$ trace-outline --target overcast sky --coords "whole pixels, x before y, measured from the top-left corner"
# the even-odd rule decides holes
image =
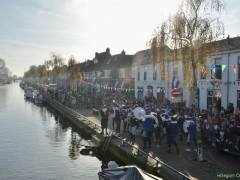
[[[0,57],[4,59],[8,68],[12,71],[13,75],[22,76],[25,70],[28,70],[30,65],[39,65],[44,63],[44,61],[49,59],[49,52],[51,51],[60,53],[67,61],[71,54],[76,58],[76,60],[81,62],[87,59],[91,59],[95,56],[95,52],[103,52],[109,47],[111,55],[118,54],[124,49],[127,54],[134,54],[140,50],[146,49],[146,43],[151,37],[153,30],[161,23],[163,18],[167,18],[171,12],[175,10],[179,0],[0,0]],[[227,6],[227,10],[222,16],[222,21],[224,22],[226,35],[235,36],[240,35],[240,0],[226,0]]]

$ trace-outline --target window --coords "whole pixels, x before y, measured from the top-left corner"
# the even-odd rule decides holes
[[[94,58],[94,64],[98,63],[98,59],[96,58]]]
[[[125,70],[126,69],[123,68],[119,69],[119,78],[125,78]]]
[[[110,71],[111,70],[104,70],[104,77],[109,77]]]
[[[126,76],[132,78],[132,68],[127,68],[126,70],[127,72],[126,71]]]
[[[140,81],[140,67],[138,67],[137,70],[137,80]]]
[[[212,107],[212,104],[216,105],[219,110],[221,107],[221,90],[216,89],[212,90],[214,89],[208,89],[207,104],[208,109],[211,105]]]
[[[201,69],[200,72],[200,79],[206,79],[207,75],[207,74],[204,69]]]
[[[222,75],[222,69],[221,64],[222,66],[222,61],[219,57],[218,59],[215,59],[215,65],[216,63],[215,70],[215,78],[220,79],[221,79]]]
[[[240,80],[240,57],[238,57],[238,68],[237,66],[238,70],[238,80]]]
[[[240,110],[240,91],[237,91],[237,106]]]
[[[156,66],[155,69],[153,72],[153,80],[156,80],[156,72],[157,74],[156,70]]]
[[[132,69],[132,78],[136,77],[135,76],[135,68],[134,67],[130,68]]]
[[[144,70],[144,81],[147,80],[147,67],[145,65]]]

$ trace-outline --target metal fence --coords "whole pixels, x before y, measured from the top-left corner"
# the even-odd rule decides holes
[[[205,128],[202,128],[201,132],[203,139],[204,140],[210,142],[213,147],[214,148],[233,154],[240,156],[240,136],[237,136],[233,134],[229,133],[228,134],[225,138],[224,136],[224,132],[215,133],[215,130],[213,130],[209,128],[203,127]]]
[[[82,119],[82,121],[88,121],[88,124],[91,125],[91,124],[94,125],[95,130],[97,128],[101,128],[101,126],[93,121],[82,115],[70,108],[62,104],[56,100],[51,97],[47,96],[47,94],[44,94],[45,98],[46,96],[49,101],[53,101],[55,103],[60,107],[62,108],[60,109],[65,109],[64,112],[65,114],[69,112],[76,116],[77,117],[81,117]]]

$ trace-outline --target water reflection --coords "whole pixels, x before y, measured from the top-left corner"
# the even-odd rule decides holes
[[[97,179],[97,173],[100,169],[101,163],[97,158],[81,156],[79,152],[82,144],[85,145],[91,144],[91,142],[84,139],[81,135],[82,131],[67,120],[60,116],[48,106],[37,105],[27,99],[24,99],[24,91],[16,84],[9,85],[0,87],[0,133],[1,131],[0,142],[1,146],[0,151],[0,180],[5,179],[17,180],[22,179],[26,180],[37,179],[56,179],[60,180],[89,179]]]
[[[74,133],[72,129],[71,131],[71,137],[69,151],[69,156],[72,160],[76,160],[80,155],[80,153],[79,153],[81,145],[80,144],[82,140],[83,142],[83,138],[81,138],[75,131]]]

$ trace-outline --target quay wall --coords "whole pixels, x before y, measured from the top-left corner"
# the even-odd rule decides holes
[[[163,178],[163,179],[174,180],[191,179],[182,176],[177,173],[164,165],[157,163],[157,161],[150,157],[142,154],[142,151],[122,143],[124,140],[121,141],[121,139],[114,136],[113,136],[109,144],[106,152],[102,152],[107,154],[109,152],[123,162],[128,165],[130,165],[134,164],[142,168],[147,170],[147,172],[155,174]],[[101,128],[95,124],[89,121],[88,118],[78,114],[73,111],[65,106],[64,106],[52,99],[45,95],[43,95],[47,102],[63,116],[74,123],[76,125],[80,128],[83,128],[87,133],[91,133],[92,137],[92,141],[97,144],[100,148],[104,145],[105,137],[99,133],[101,130]]]

